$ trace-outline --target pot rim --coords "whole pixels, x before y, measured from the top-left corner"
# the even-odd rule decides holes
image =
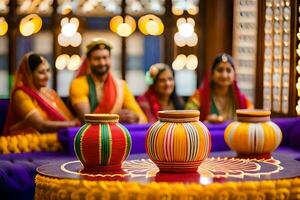
[[[236,112],[237,116],[250,117],[267,117],[271,115],[271,114],[270,110],[256,109],[237,109]]]
[[[118,122],[119,120],[119,115],[115,114],[85,114],[84,117],[86,123],[101,123]]]
[[[182,121],[199,121],[199,119],[200,111],[196,110],[165,110],[163,111],[159,111],[158,113],[158,117],[160,121],[181,122]]]
[[[259,123],[270,121],[270,116],[271,112],[269,110],[257,109],[238,109],[237,111],[236,109],[237,119],[238,121],[242,122]]]

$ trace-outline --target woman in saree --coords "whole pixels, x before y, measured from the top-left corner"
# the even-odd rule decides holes
[[[51,75],[50,72],[50,68],[45,58],[33,53],[28,53],[23,57],[20,65],[15,75],[15,80],[11,95],[9,109],[3,133],[3,135],[8,136],[20,134],[32,133],[55,132],[61,128],[74,126],[78,124],[78,123],[73,117],[71,113],[55,91],[47,87],[48,81]]]
[[[167,65],[162,63],[158,63],[151,66],[149,70],[146,74],[146,82],[150,85],[148,89],[145,94],[141,96],[137,99],[140,106],[144,112],[148,119],[148,122],[153,122],[157,121],[158,117],[158,111],[163,110],[180,110],[184,109],[184,101],[176,95],[174,76],[172,69]]]
[[[222,53],[216,57],[211,68],[208,73],[205,77],[203,82],[202,87],[198,88],[195,92],[189,99],[186,104],[186,109],[191,109],[200,110],[200,120],[203,121],[216,122],[216,123],[234,119],[235,115],[235,110],[240,109],[253,108],[253,106],[249,99],[242,93],[238,87],[237,83],[235,79],[235,69],[232,57],[228,54]]]

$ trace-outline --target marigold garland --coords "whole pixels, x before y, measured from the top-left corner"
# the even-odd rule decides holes
[[[58,179],[46,177],[41,175],[37,175],[35,180],[36,184],[35,195],[35,199],[119,199],[135,199],[139,200],[154,199],[206,199],[210,200],[217,199],[299,199],[300,195],[300,178],[292,179],[260,181],[237,182],[215,183],[207,185],[174,183],[161,183],[153,182],[146,184],[134,182],[122,182],[116,181],[112,182],[108,181],[95,181],[63,179]]]
[[[24,135],[8,136],[1,136],[0,139],[0,154],[22,153],[31,152],[45,151],[48,152],[55,152],[61,149],[61,146],[56,133],[48,133],[46,134],[28,134]]]

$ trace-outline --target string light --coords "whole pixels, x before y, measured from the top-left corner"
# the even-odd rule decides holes
[[[81,61],[81,59],[79,55],[75,54],[70,57],[70,56],[66,54],[63,54],[58,56],[55,62],[55,65],[58,70],[62,70],[66,68],[71,71],[77,70],[79,68]]]
[[[8,29],[8,25],[4,17],[0,17],[0,36],[1,36],[5,35]]]
[[[69,18],[65,17],[61,20],[60,24],[62,28],[61,27],[61,32],[58,36],[58,42],[60,46],[66,47],[70,45],[74,47],[76,47],[80,45],[82,41],[82,37],[80,33],[78,32],[77,32],[79,25],[79,20],[75,17],[74,17],[69,20]]]
[[[186,18],[179,18],[177,21],[178,32],[176,34],[175,32],[174,38],[175,44],[180,47],[182,47],[186,45],[190,47],[196,46],[198,42],[198,37],[196,33],[194,31],[195,22],[194,19],[190,18],[184,19]]]
[[[177,71],[180,70],[181,70],[185,67],[190,70],[195,70],[197,68],[198,64],[198,60],[197,56],[193,54],[186,56],[182,54],[179,54],[175,59],[172,64],[172,68]]]
[[[160,18],[154,15],[149,14],[141,17],[138,22],[138,26],[141,32],[146,35],[160,35],[162,34],[164,30],[164,26]]]
[[[124,18],[121,16],[116,16],[111,19],[110,24],[110,29],[114,32],[118,34],[119,36],[123,37],[127,37],[131,35],[135,30],[136,28],[136,24],[134,18],[128,15]]]
[[[35,33],[39,32],[42,26],[42,19],[36,14],[30,14],[22,19],[20,23],[19,28],[20,31],[23,36],[29,36]]]

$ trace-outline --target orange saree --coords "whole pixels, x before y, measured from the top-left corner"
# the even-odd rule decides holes
[[[32,75],[29,68],[28,63],[28,58],[30,54],[26,54],[23,58],[19,67],[16,73],[15,78],[13,89],[11,95],[9,108],[3,133],[3,135],[13,135],[20,134],[33,133],[37,132],[27,120],[34,112],[39,112],[42,117],[46,120],[61,121],[70,120],[73,118],[72,115],[55,91],[49,88],[42,88],[40,92],[36,90],[33,84]]]

